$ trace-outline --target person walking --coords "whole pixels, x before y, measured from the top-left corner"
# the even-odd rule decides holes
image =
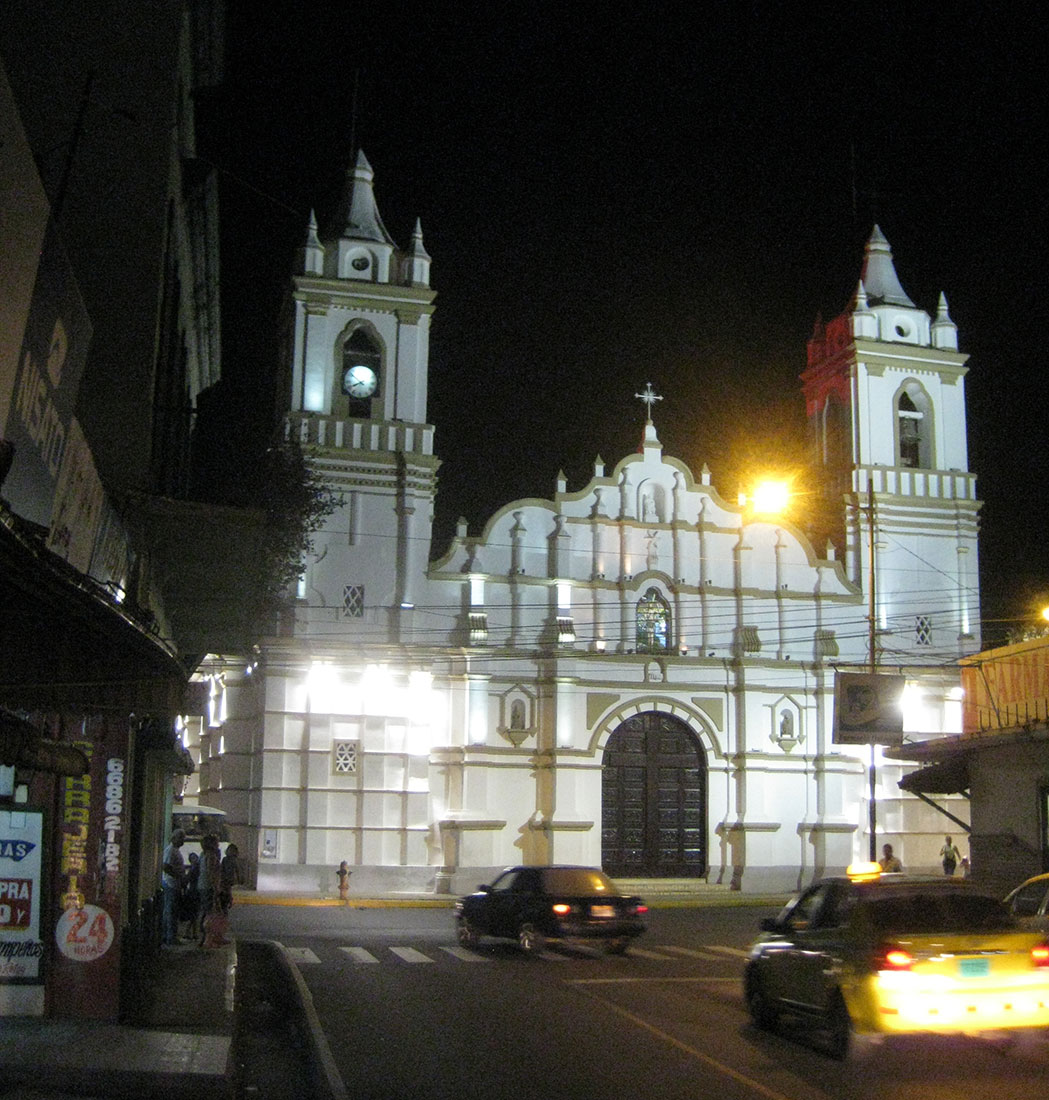
[[[953,876],[958,862],[962,859],[960,851],[954,844],[951,835],[946,835],[944,844],[940,851],[944,876]]]
[[[178,935],[179,925],[179,907],[181,890],[185,873],[185,862],[181,852],[185,837],[183,830],[176,828],[172,833],[162,857],[162,878],[163,906],[162,925],[163,943],[169,947],[180,943]]]

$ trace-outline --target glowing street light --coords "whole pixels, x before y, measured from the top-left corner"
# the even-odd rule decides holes
[[[789,482],[775,479],[767,479],[758,483],[749,495],[741,493],[739,501],[740,505],[748,505],[753,513],[765,515],[777,515],[786,511],[789,505],[791,496],[791,488]]]

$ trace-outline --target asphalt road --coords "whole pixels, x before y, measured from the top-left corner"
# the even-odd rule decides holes
[[[594,951],[550,949],[537,959],[525,958],[513,944],[487,940],[474,952],[458,948],[450,911],[429,909],[307,909],[243,906],[236,915],[236,931],[281,940],[292,952],[305,978],[348,1095],[373,1100],[505,1098],[536,1100],[644,1097],[654,1092],[663,1100],[715,1097],[719,1100],[955,1100],[992,1096],[1010,1100],[1043,1100],[1049,1067],[1049,1036],[1012,1044],[942,1037],[905,1038],[889,1044],[867,1044],[844,1065],[828,1058],[819,1039],[788,1029],[769,1036],[751,1027],[741,997],[740,976],[744,952],[765,910],[752,908],[654,910],[647,933],[627,957],[608,957]]]

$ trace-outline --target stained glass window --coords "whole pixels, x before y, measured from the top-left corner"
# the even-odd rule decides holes
[[[637,604],[637,649],[642,652],[666,651],[670,646],[670,608],[655,588],[650,588]]]

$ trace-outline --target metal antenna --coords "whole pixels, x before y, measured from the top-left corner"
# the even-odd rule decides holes
[[[357,150],[357,126],[359,102],[360,82],[361,71],[358,67],[354,72],[354,82],[352,102],[351,117],[350,149],[351,161],[355,157]]]

